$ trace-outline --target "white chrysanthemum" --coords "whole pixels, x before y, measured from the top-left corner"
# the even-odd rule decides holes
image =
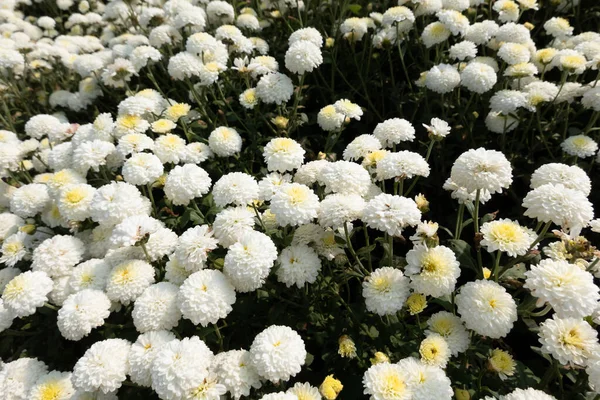
[[[508,64],[512,65],[530,62],[531,54],[529,50],[526,46],[522,44],[509,42],[505,42],[498,51],[498,57]]]
[[[438,21],[436,21],[429,24],[424,28],[422,33],[421,38],[426,47],[429,48],[437,44],[445,42],[451,35],[451,31],[442,23]],[[420,3],[419,8],[421,7],[422,3]]]
[[[214,156],[214,154],[208,145],[203,143],[197,142],[187,144],[186,148],[187,152],[183,162],[188,163],[195,164],[199,164],[205,161]]]
[[[333,105],[337,112],[341,114],[346,118],[360,120],[363,114],[363,111],[361,107],[347,99],[341,99],[336,101]]]
[[[279,66],[277,61],[274,57],[268,56],[258,56],[251,59],[248,64],[247,69],[252,77],[255,78],[272,73],[278,72]]]
[[[380,141],[383,146],[387,148],[405,141],[413,141],[415,137],[415,130],[412,124],[408,120],[397,118],[392,118],[378,124],[372,134]]]
[[[345,223],[349,223],[362,217],[362,213],[366,203],[362,197],[356,194],[330,194],[320,203],[318,214],[319,224],[325,227],[331,227],[335,229],[343,227]]]
[[[38,379],[29,392],[28,400],[46,400],[50,399],[55,400],[71,400],[75,392],[71,382],[71,373],[67,372],[51,371]]]
[[[299,74],[301,75],[307,72],[311,72],[323,63],[323,59],[320,47],[319,47],[310,41],[300,40],[291,44],[285,55],[285,64],[287,69],[293,73]]]
[[[594,283],[594,276],[575,264],[571,264],[566,261],[545,259],[540,261],[538,265],[533,265],[530,270],[525,272],[526,279],[524,287],[531,290],[532,295],[538,298],[539,303],[549,303],[556,313],[557,317],[564,318],[570,317],[575,318],[581,318],[591,315],[597,307],[600,296],[599,289]]]
[[[78,292],[87,289],[91,289],[104,290],[109,272],[111,268],[104,260],[98,259],[91,259],[78,265],[72,269],[69,282],[70,289],[74,292]]]
[[[224,318],[232,311],[232,306],[236,300],[235,290],[233,286],[220,271],[208,269],[196,272],[189,276],[180,287],[178,295],[178,306],[182,313],[184,318],[191,320],[196,325],[206,326],[209,324],[215,324],[219,319]]]
[[[292,96],[294,90],[294,86],[291,79],[287,76],[277,72],[275,72],[262,76],[256,86],[256,95],[264,102],[270,104],[281,104],[287,102]]]
[[[286,183],[275,193],[271,199],[271,210],[275,215],[278,224],[282,226],[290,225],[295,226],[305,224],[316,218],[319,208],[319,200],[317,195],[307,186],[297,183]]]
[[[98,173],[99,167],[107,164],[107,159],[116,151],[116,147],[111,143],[101,140],[94,140],[92,141],[84,142],[73,148],[73,167],[83,175],[87,173],[89,169],[90,169]]]
[[[465,188],[469,192],[480,190],[486,190],[492,193],[500,192],[511,184],[512,180],[512,169],[510,163],[506,158],[503,153],[493,150],[487,150],[483,148],[469,150],[459,156],[452,167],[451,174],[452,181],[458,185]]]
[[[33,252],[31,269],[34,271],[42,271],[46,273],[51,277],[57,277],[65,275],[70,275],[72,267],[79,263],[83,258],[85,251],[84,243],[79,239],[73,236],[65,235],[57,235],[42,242]]]
[[[536,233],[532,230],[528,228],[520,226],[519,223],[508,219],[501,219],[484,223],[481,227],[481,231],[483,238],[481,242],[481,246],[485,247],[489,252],[493,252],[499,250],[506,253],[512,257],[521,256],[525,255],[531,245],[537,237]]]
[[[247,109],[253,109],[258,103],[258,99],[256,95],[256,91],[254,88],[250,88],[242,92],[239,97],[239,101],[242,106]]]
[[[484,45],[488,43],[497,33],[499,29],[498,25],[495,21],[491,20],[484,20],[470,25],[466,31],[465,39],[473,42],[478,45]]]
[[[427,336],[431,333],[435,333],[441,335],[446,341],[449,347],[451,354],[455,356],[467,350],[468,349],[470,340],[468,331],[465,328],[460,318],[446,311],[441,311],[429,317],[431,318],[427,322],[428,328],[425,332]]]
[[[455,66],[447,64],[440,64],[431,68],[427,73],[425,77],[425,86],[434,92],[442,94],[450,92],[460,84],[461,77]]]
[[[50,200],[47,187],[43,184],[34,183],[21,186],[14,191],[10,199],[10,211],[20,217],[24,218],[33,217],[45,209]]]
[[[445,121],[441,119],[433,117],[430,122],[430,125],[422,124],[427,130],[430,138],[442,139],[450,133],[451,129],[450,125]]]
[[[117,390],[126,379],[127,374],[129,371],[129,363],[128,361],[131,343],[122,339],[108,339],[93,344],[77,362],[73,370],[72,381],[74,388],[90,392],[97,390],[106,393]]]
[[[132,313],[133,322],[138,332],[143,333],[156,330],[170,330],[177,325],[181,316],[178,306],[178,286],[168,282],[160,282],[147,287],[135,301],[134,307]]]
[[[553,17],[546,21],[543,26],[545,31],[550,35],[556,38],[563,39],[573,34],[573,27],[571,27],[568,20],[560,17]]]
[[[159,158],[162,163],[172,163],[176,164],[185,158],[187,148],[186,147],[186,141],[182,138],[173,134],[166,134],[156,138],[154,145],[154,154]]]
[[[17,232],[19,227],[25,224],[25,221],[20,217],[14,214],[7,212],[2,212],[0,215],[0,241],[2,241],[11,235]]]
[[[208,225],[204,225],[191,228],[184,232],[179,238],[174,255],[178,261],[186,270],[193,271],[197,271],[204,268],[207,260],[209,252],[217,248],[218,242],[213,236],[213,234]]]
[[[328,131],[333,131],[339,129],[342,125],[344,123],[345,117],[343,114],[339,113],[333,105],[329,105],[322,108],[319,112],[317,116],[317,123],[323,130]]]
[[[150,137],[145,134],[137,133],[128,133],[120,138],[118,144],[116,148],[117,153],[123,156],[131,154],[139,153],[145,150],[153,150],[154,146],[154,141]]]
[[[404,275],[401,270],[390,267],[383,267],[376,270],[367,277],[362,285],[363,289],[362,293],[365,300],[366,307],[368,311],[373,312],[381,316],[385,315],[394,314],[401,309],[409,294],[409,280]]]
[[[309,383],[303,383],[297,382],[294,386],[288,389],[286,393],[288,394],[295,395],[298,400],[321,400],[322,398],[318,388],[310,385]]]
[[[519,126],[519,120],[511,115],[505,115],[498,112],[490,111],[486,117],[485,122],[486,127],[492,132],[500,134],[511,132]]]
[[[288,174],[281,174],[276,172],[272,172],[262,178],[258,184],[259,186],[259,199],[265,201],[270,201],[273,196],[281,187],[283,185],[287,183],[291,183],[292,177]]]
[[[595,87],[585,91],[581,100],[581,104],[586,108],[591,109],[595,111],[600,111],[600,87]]]
[[[31,400],[28,396],[30,390],[38,380],[44,376],[47,372],[47,367],[43,362],[33,358],[24,357],[2,365],[0,372],[0,392],[5,400]]]
[[[168,331],[162,330],[160,331],[151,331],[140,335],[131,347],[129,358],[130,370],[129,375],[133,383],[150,388],[152,382],[150,369],[155,357],[164,345],[176,339],[175,335]]]
[[[528,105],[528,100],[525,93],[519,91],[513,90],[500,90],[495,92],[490,99],[490,107],[492,111],[499,112],[506,115],[507,114],[515,113],[518,108],[526,108]]]
[[[37,307],[41,307],[48,300],[47,295],[53,290],[53,281],[45,272],[39,271],[27,271],[18,275],[8,282],[3,291],[2,298],[4,302],[4,306],[17,317],[22,318],[34,314]]]
[[[215,238],[218,239],[220,245],[224,247],[229,247],[236,242],[246,233],[252,231],[255,224],[255,216],[253,212],[245,207],[233,207],[221,211],[216,217],[213,226]]]
[[[408,357],[399,361],[396,365],[400,366],[407,375],[407,381],[408,385],[411,389],[412,395],[411,399],[416,400],[429,400],[434,398],[441,400],[450,400],[453,396],[454,392],[452,389],[450,380],[442,369],[438,367],[426,364],[412,357]]]
[[[549,318],[540,325],[539,340],[542,345],[542,351],[551,355],[563,365],[568,365],[586,366],[588,358],[593,355],[597,355],[600,350],[597,337],[597,331],[584,320],[577,318],[559,318],[555,314],[553,318]]]
[[[141,260],[128,260],[116,265],[111,271],[107,279],[106,292],[109,298],[113,301],[118,301],[127,306],[131,301],[135,301],[143,292],[149,286],[154,282],[155,271],[153,266],[146,262]]]
[[[304,342],[298,333],[289,327],[285,326],[272,325],[264,330],[255,337],[250,349],[250,356],[252,364],[261,377],[275,383],[281,380],[286,381],[300,372],[302,366],[304,365],[307,354]]]
[[[462,61],[467,59],[471,59],[476,57],[477,53],[477,46],[472,41],[464,40],[466,41],[459,42],[450,47],[449,54],[450,58]]]
[[[549,395],[542,391],[531,388],[523,389],[518,388],[506,395],[501,398],[504,400],[556,400],[556,398],[550,395]]]
[[[596,393],[600,393],[600,359],[597,357],[592,358],[594,359],[589,360],[587,368],[586,367],[586,372],[588,376],[588,380],[590,388]]]
[[[135,153],[128,159],[125,162],[122,169],[122,173],[125,181],[133,185],[145,185],[150,184],[157,180],[164,172],[164,168],[160,159],[153,154],[147,153]]]
[[[186,164],[182,166],[177,166],[169,172],[164,187],[165,195],[171,200],[174,205],[188,205],[191,200],[202,196],[208,192],[212,183],[211,179],[206,171],[200,167],[194,164]]]
[[[113,225],[117,224],[127,217],[135,215],[150,215],[151,204],[147,198],[141,195],[140,191],[135,186],[122,182],[113,182],[96,190],[90,208],[92,219],[100,224]]]
[[[314,160],[316,161],[311,161],[301,166],[296,172],[293,179],[295,182],[303,184],[309,186],[313,185],[318,179],[320,175],[321,171],[329,162],[326,160]]]
[[[60,142],[66,139],[65,133],[69,125],[64,123],[54,115],[43,114],[39,114],[30,118],[25,125],[24,129],[27,136],[37,139],[41,139],[44,137],[48,137],[53,142]]]
[[[215,204],[219,207],[224,207],[231,203],[242,206],[246,205],[259,198],[259,188],[255,179],[251,176],[245,173],[238,172],[234,172],[222,176],[214,185],[213,188],[212,193]]]
[[[241,151],[242,145],[242,139],[235,129],[227,127],[219,127],[213,130],[209,136],[208,141],[210,148],[217,156],[224,157],[231,156]]]
[[[317,180],[324,186],[327,193],[331,192],[345,194],[357,194],[363,196],[368,192],[371,185],[371,179],[369,173],[359,164],[347,161],[338,161],[325,164],[321,169]]]
[[[104,320],[109,317],[110,311],[111,303],[105,293],[100,290],[92,289],[85,289],[67,297],[58,313],[57,324],[62,336],[69,340],[77,341],[88,335],[93,329],[104,324]]]
[[[30,256],[29,235],[20,231],[7,237],[2,243],[1,249],[2,255],[0,258],[0,263],[2,263],[9,267],[13,267],[20,261]]]
[[[569,137],[561,143],[561,147],[564,152],[572,156],[575,156],[581,158],[585,158],[593,156],[598,150],[598,144],[594,140],[587,136],[582,134]]]
[[[260,232],[254,231],[250,231],[244,233],[235,244],[230,246],[224,260],[223,272],[238,292],[249,292],[260,288],[264,283],[278,255],[276,246],[268,236]]]
[[[397,196],[383,193],[368,201],[363,211],[363,220],[369,227],[383,231],[393,236],[400,236],[403,229],[407,226],[416,226],[420,221],[421,217],[421,213],[413,199]]]
[[[382,146],[378,138],[373,135],[364,134],[358,136],[351,142],[348,145],[344,151],[343,156],[344,160],[351,161],[355,161],[360,159],[364,157],[370,153],[374,151],[380,150]]]
[[[378,180],[390,179],[394,178],[398,180],[403,179],[409,179],[418,176],[428,177],[430,173],[430,169],[428,163],[422,156],[417,153],[406,151],[401,151],[399,152],[389,152],[382,159],[378,161],[376,171]]]
[[[497,81],[497,76],[495,70],[489,65],[479,62],[471,62],[461,72],[461,86],[465,87],[468,90],[480,94],[487,92],[493,88]]]
[[[492,281],[478,280],[479,281],[469,282],[462,286],[459,293],[456,297],[457,310],[465,324],[467,328],[471,329],[483,336],[487,336],[494,339],[504,337],[509,333],[517,319],[517,307],[513,298],[502,286]]]
[[[260,378],[252,364],[251,359],[250,352],[243,350],[232,350],[217,354],[214,358],[210,369],[217,377],[219,382],[225,386],[232,397],[236,400],[243,396],[249,396],[251,388],[261,388]]]
[[[594,217],[593,207],[584,193],[578,190],[568,188],[561,184],[555,184],[549,183],[540,186],[530,191],[523,200],[523,206],[527,209],[523,215],[545,222],[551,221],[564,228],[574,230],[575,232],[586,226]]]
[[[300,289],[307,283],[314,283],[321,269],[321,262],[316,252],[310,247],[304,244],[298,244],[287,247],[283,249],[278,258],[279,267],[276,273],[278,281],[284,283],[288,287],[295,285]]]
[[[58,196],[63,188],[71,184],[86,184],[86,179],[74,170],[72,169],[63,169],[56,172],[49,177],[46,183],[48,190],[49,194],[53,197]]]
[[[442,368],[445,368],[451,355],[449,347],[445,339],[440,335],[436,333],[431,333],[422,341],[419,347],[419,352],[421,356],[421,360],[424,364]]]
[[[419,245],[409,251],[406,256],[407,265],[405,269],[405,274],[411,278],[411,286],[416,292],[435,297],[439,297],[453,293],[458,278],[460,274],[460,265],[456,258],[454,253],[450,248],[443,246],[438,246],[431,248],[423,245]]]
[[[163,226],[163,223],[151,217],[140,215],[125,218],[124,220],[115,226],[109,238],[110,243],[113,248],[133,246],[155,232]]]
[[[90,216],[90,207],[95,190],[92,186],[85,184],[70,184],[62,187],[58,201],[58,209],[61,215],[68,220],[77,221],[82,221],[86,219]]]
[[[344,20],[340,26],[340,31],[344,36],[344,38],[349,40],[353,42],[362,40],[362,39],[368,30],[368,26],[365,18],[351,17]]]
[[[305,151],[299,143],[289,138],[274,138],[265,146],[263,154],[268,170],[282,172],[290,171],[301,166],[304,160]]]
[[[302,28],[295,31],[289,36],[288,40],[288,44],[291,45],[298,41],[310,41],[316,46],[320,48],[323,46],[323,38],[319,31],[312,27],[305,27],[307,28]]]
[[[371,400],[407,400],[412,399],[412,389],[409,382],[410,377],[409,372],[399,364],[384,363],[373,364],[363,375],[364,394],[369,395]]]
[[[283,392],[276,392],[274,393],[270,393],[263,396],[258,400],[296,400],[299,398],[295,394]]]
[[[151,367],[151,375],[152,387],[160,398],[169,399],[179,399],[184,397],[190,390],[199,386],[208,376],[208,369],[213,359],[214,355],[202,340],[195,336],[193,337],[180,340],[174,340],[163,345],[156,355]]]
[[[165,268],[165,280],[177,285],[181,285],[193,271],[189,271],[185,269],[184,265],[181,264],[177,258],[171,255],[166,263]]]

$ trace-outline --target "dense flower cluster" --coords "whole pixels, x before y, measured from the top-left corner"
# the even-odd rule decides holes
[[[600,232],[600,219],[595,219],[600,105],[600,33],[584,30],[591,22],[581,16],[586,7],[598,11],[590,0],[408,0],[371,2],[268,0],[241,2],[213,0],[68,0],[44,1],[6,0],[0,8],[0,398],[53,400],[158,398],[168,400],[264,399],[268,400],[369,399],[376,400],[486,399],[509,400],[570,398],[584,393],[591,399],[600,396],[600,251],[593,245]]]

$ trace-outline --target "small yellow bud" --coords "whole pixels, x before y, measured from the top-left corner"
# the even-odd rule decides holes
[[[454,389],[456,400],[470,400],[471,397],[469,392],[467,390],[463,389],[456,388]]]
[[[164,186],[166,182],[167,176],[168,175],[164,174],[158,178],[152,185],[152,187],[157,188],[164,187]]]
[[[528,30],[532,31],[535,27],[532,23],[528,22],[526,22],[523,24]]]
[[[319,389],[320,394],[327,400],[335,400],[343,388],[343,386],[341,382],[333,377],[333,375],[328,375],[320,386]]]
[[[327,37],[325,41],[325,47],[330,48],[334,46],[335,44],[335,39],[331,37]]]
[[[278,116],[276,117],[271,119],[271,121],[276,127],[280,129],[284,129],[287,128],[289,120],[289,119],[283,116]]]
[[[346,358],[353,358],[357,357],[356,346],[354,342],[350,337],[346,335],[342,335],[338,340],[339,345],[338,354]]]
[[[30,235],[36,232],[36,226],[32,224],[28,224],[19,228],[20,231]]]
[[[272,14],[270,14],[272,18],[281,18],[282,16],[281,12],[279,10],[275,10],[270,13]]]
[[[371,357],[370,361],[373,365],[383,363],[389,363],[390,361],[389,357],[384,353],[382,352],[376,352],[372,358]]]
[[[429,202],[423,194],[419,193],[419,194],[415,196],[415,201],[419,210],[423,213],[429,211]]]
[[[477,119],[478,117],[479,119],[479,113],[477,111],[473,111],[472,115]]]
[[[484,267],[483,270],[483,275],[484,279],[489,279],[491,275],[492,271],[488,268]]]
[[[327,158],[327,154],[323,152],[319,152],[317,157],[319,160],[323,160]]]
[[[124,179],[122,175],[118,175],[115,177],[115,181],[123,181]]]
[[[421,313],[427,306],[426,296],[422,294],[418,293],[412,293],[408,298],[406,303],[408,307],[409,311],[411,315],[415,315]]]

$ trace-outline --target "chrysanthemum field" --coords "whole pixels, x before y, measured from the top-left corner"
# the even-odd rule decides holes
[[[358,400],[600,400],[600,249],[600,220],[593,215],[600,198],[600,3],[594,0],[265,0],[0,0],[0,400],[162,399],[167,400]]]

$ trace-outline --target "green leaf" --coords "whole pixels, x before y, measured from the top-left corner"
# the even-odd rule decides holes
[[[454,252],[458,261],[459,261],[461,265],[465,265],[477,272],[478,272],[475,261],[471,255],[472,247],[465,241],[457,239],[448,240],[450,247]]]
[[[358,15],[359,15],[362,8],[362,6],[358,4],[350,4],[352,5],[348,5],[348,8],[353,14]]]

